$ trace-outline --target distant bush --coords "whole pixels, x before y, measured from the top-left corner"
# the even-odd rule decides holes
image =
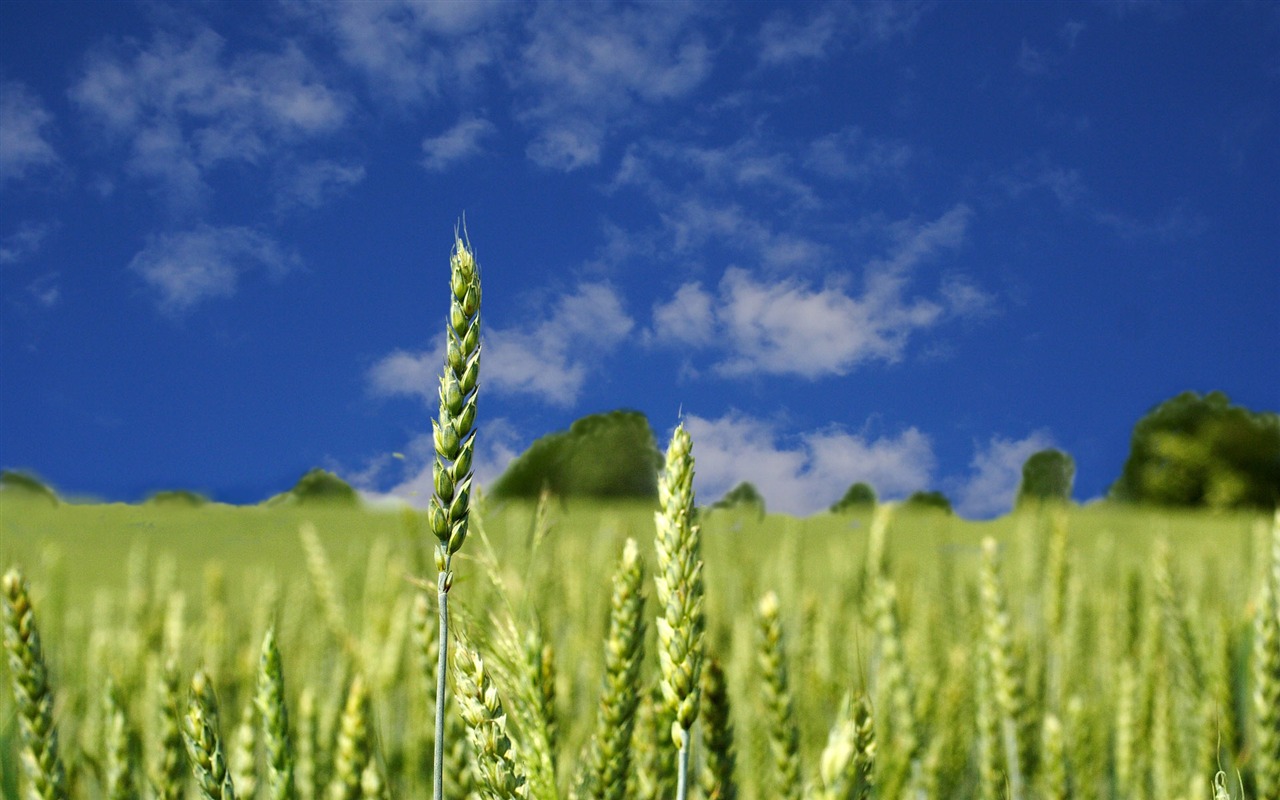
[[[1055,449],[1046,449],[1031,455],[1023,465],[1021,481],[1017,493],[1015,505],[1021,506],[1027,503],[1044,502],[1070,502],[1075,472],[1075,462],[1069,454]]]
[[[903,506],[908,508],[922,510],[939,510],[949,515],[953,513],[952,505],[949,500],[941,491],[917,491],[911,495],[904,501]]]
[[[494,498],[537,498],[544,488],[559,497],[628,498],[652,498],[657,496],[657,474],[663,459],[646,416],[636,411],[619,410],[584,417],[574,422],[568,430],[549,434],[537,440],[489,487],[488,494]]]
[[[168,490],[156,492],[147,499],[147,503],[171,507],[185,507],[196,508],[209,504],[208,498],[196,492],[188,490]]]
[[[731,510],[736,509],[749,511],[762,520],[766,512],[765,500],[754,485],[749,482],[741,482],[711,506],[712,509]]]
[[[8,470],[1,470],[0,475],[0,492],[15,499],[32,500],[43,502],[56,506],[60,501],[55,491],[33,474],[27,472]]]
[[[853,484],[840,499],[829,508],[832,513],[845,513],[862,509],[873,509],[877,502],[877,496],[873,487],[863,481]]]
[[[355,489],[333,473],[317,468],[306,473],[290,491],[275,496],[266,501],[265,505],[320,504],[347,505],[358,505],[359,496]]]

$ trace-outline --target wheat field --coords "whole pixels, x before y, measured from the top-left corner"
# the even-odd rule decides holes
[[[935,514],[823,515],[802,519],[724,511],[701,514],[706,660],[703,712],[691,731],[689,797],[1149,798],[1276,797],[1277,741],[1276,524],[1264,516],[1157,513],[1101,507],[1031,510],[983,524]],[[216,699],[215,731],[235,797],[430,797],[437,637],[429,535],[423,515],[335,509],[162,509],[125,505],[43,507],[3,499],[3,563],[21,566],[42,644],[66,794],[41,794],[24,772],[24,712],[10,691],[0,701],[0,782],[7,796],[126,797],[205,797],[180,736],[198,670]],[[456,557],[455,630],[466,654],[479,656],[489,695],[502,703],[503,760],[519,782],[502,789],[481,736],[495,725],[448,702],[443,776],[446,797],[674,797],[678,760],[661,696],[653,506],[477,503],[468,547]],[[287,795],[272,793],[274,756],[261,701],[263,643],[269,629],[277,650],[291,780]],[[616,684],[630,684],[629,742],[600,747],[618,726]],[[621,634],[614,617],[639,622],[630,667],[608,650]],[[612,580],[631,539],[631,614]],[[14,655],[13,602],[6,599],[10,684],[23,668]],[[460,695],[470,679],[452,669],[451,694]],[[610,764],[616,769],[604,784],[594,777]]]

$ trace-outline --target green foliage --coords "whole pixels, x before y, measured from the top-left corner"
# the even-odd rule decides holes
[[[1057,449],[1047,449],[1035,453],[1029,457],[1023,465],[1021,481],[1017,493],[1015,505],[1020,506],[1028,502],[1068,502],[1071,497],[1075,473],[1075,463],[1070,455]]]
[[[156,492],[148,498],[147,502],[158,505],[173,507],[197,508],[208,503],[208,498],[196,492],[188,490],[169,490]]]
[[[490,488],[489,495],[494,498],[536,498],[545,489],[560,497],[627,498],[657,498],[657,473],[662,461],[653,432],[645,416],[638,411],[618,410],[613,412],[586,416],[573,423],[568,431],[555,432],[538,439],[529,449],[515,460]]]
[[[749,482],[741,482],[727,493],[719,500],[712,505],[712,509],[741,509],[753,511],[759,519],[765,516],[765,500],[754,485]]]
[[[938,510],[950,515],[953,511],[950,501],[941,491],[917,491],[908,497],[902,504],[906,507],[919,510]]]
[[[1153,408],[1134,427],[1130,453],[1119,478],[1110,490],[1110,496],[1119,501],[1177,507],[1247,508],[1273,508],[1280,500],[1280,415],[1273,412],[1255,412],[1232,404],[1223,392],[1212,392],[1206,395],[1187,391]]]
[[[873,508],[876,504],[878,499],[874,488],[865,482],[856,482],[845,493],[842,498],[830,507],[830,511],[837,514]]]
[[[54,490],[34,475],[26,472],[7,470],[1,470],[0,475],[0,492],[4,492],[6,496],[16,499],[23,499],[36,500],[58,506],[59,500]]]
[[[266,501],[264,505],[271,506],[301,504],[325,504],[354,506],[359,504],[359,495],[351,486],[334,474],[325,470],[317,468],[306,473],[290,491],[275,496]]]

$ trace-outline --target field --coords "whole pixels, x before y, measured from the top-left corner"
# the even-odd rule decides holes
[[[1280,642],[1257,639],[1280,624],[1261,592],[1280,535],[1265,515],[1175,514],[1097,506],[1024,512],[981,524],[939,514],[827,515],[796,519],[729,510],[701,515],[706,652],[700,717],[693,729],[690,797],[1152,798],[1277,797],[1277,722],[1262,702],[1280,683]],[[280,651],[296,797],[430,797],[436,650],[434,539],[422,515],[322,507],[170,509],[123,505],[47,506],[0,498],[0,568],[22,566],[51,677],[60,754],[72,798],[198,796],[171,729],[197,667],[205,670],[217,695],[222,740],[238,797],[268,796],[271,754],[254,702],[264,635],[273,626]],[[640,699],[623,789],[627,797],[674,797],[675,749],[654,688],[659,678],[653,506],[565,504],[482,504],[473,510],[471,537],[454,559],[453,629],[481,654],[504,704],[511,751],[530,797],[598,796],[599,718],[614,575],[627,538],[635,539],[644,568],[646,638],[635,683]],[[481,792],[462,716],[448,714],[445,796]],[[0,701],[0,791],[19,797],[19,711],[9,687],[11,665]],[[343,777],[360,769],[353,794]]]

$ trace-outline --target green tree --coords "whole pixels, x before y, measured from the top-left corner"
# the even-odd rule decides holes
[[[750,510],[759,518],[763,518],[765,514],[765,501],[763,497],[752,483],[743,481],[728,492],[719,500],[712,505],[712,509],[735,509]]]
[[[196,492],[188,490],[167,490],[156,492],[147,499],[147,503],[171,507],[185,507],[196,508],[206,505],[210,501],[206,497]]]
[[[342,505],[358,505],[359,496],[356,490],[336,475],[323,469],[315,468],[306,473],[290,491],[275,496],[266,501],[266,505],[277,505],[308,504],[316,503]]]
[[[574,422],[568,430],[552,433],[540,438],[510,464],[506,471],[488,488],[492,498],[537,498],[544,488],[559,497],[632,498],[653,498],[657,496],[657,476],[662,460],[653,432],[645,416],[638,411],[620,410],[584,417]]]
[[[1023,465],[1021,480],[1017,493],[1015,506],[1020,506],[1029,502],[1070,502],[1075,473],[1075,463],[1070,455],[1057,449],[1047,449],[1032,454]]]
[[[844,513],[858,510],[874,508],[877,502],[877,496],[873,487],[864,482],[857,482],[850,486],[841,499],[829,508],[832,513]]]
[[[1130,452],[1118,480],[1112,486],[1108,496],[1119,501],[1167,506],[1224,508],[1274,508],[1280,501],[1280,415],[1273,412],[1256,412],[1232,404],[1222,391],[1205,394],[1185,392],[1151,409],[1134,427]]]
[[[0,473],[0,491],[10,498],[36,500],[54,505],[58,505],[60,501],[55,491],[48,485],[33,474],[21,471],[3,470]]]
[[[949,515],[953,513],[952,505],[949,500],[941,491],[917,491],[908,497],[903,503],[904,507],[919,510],[939,510]]]

